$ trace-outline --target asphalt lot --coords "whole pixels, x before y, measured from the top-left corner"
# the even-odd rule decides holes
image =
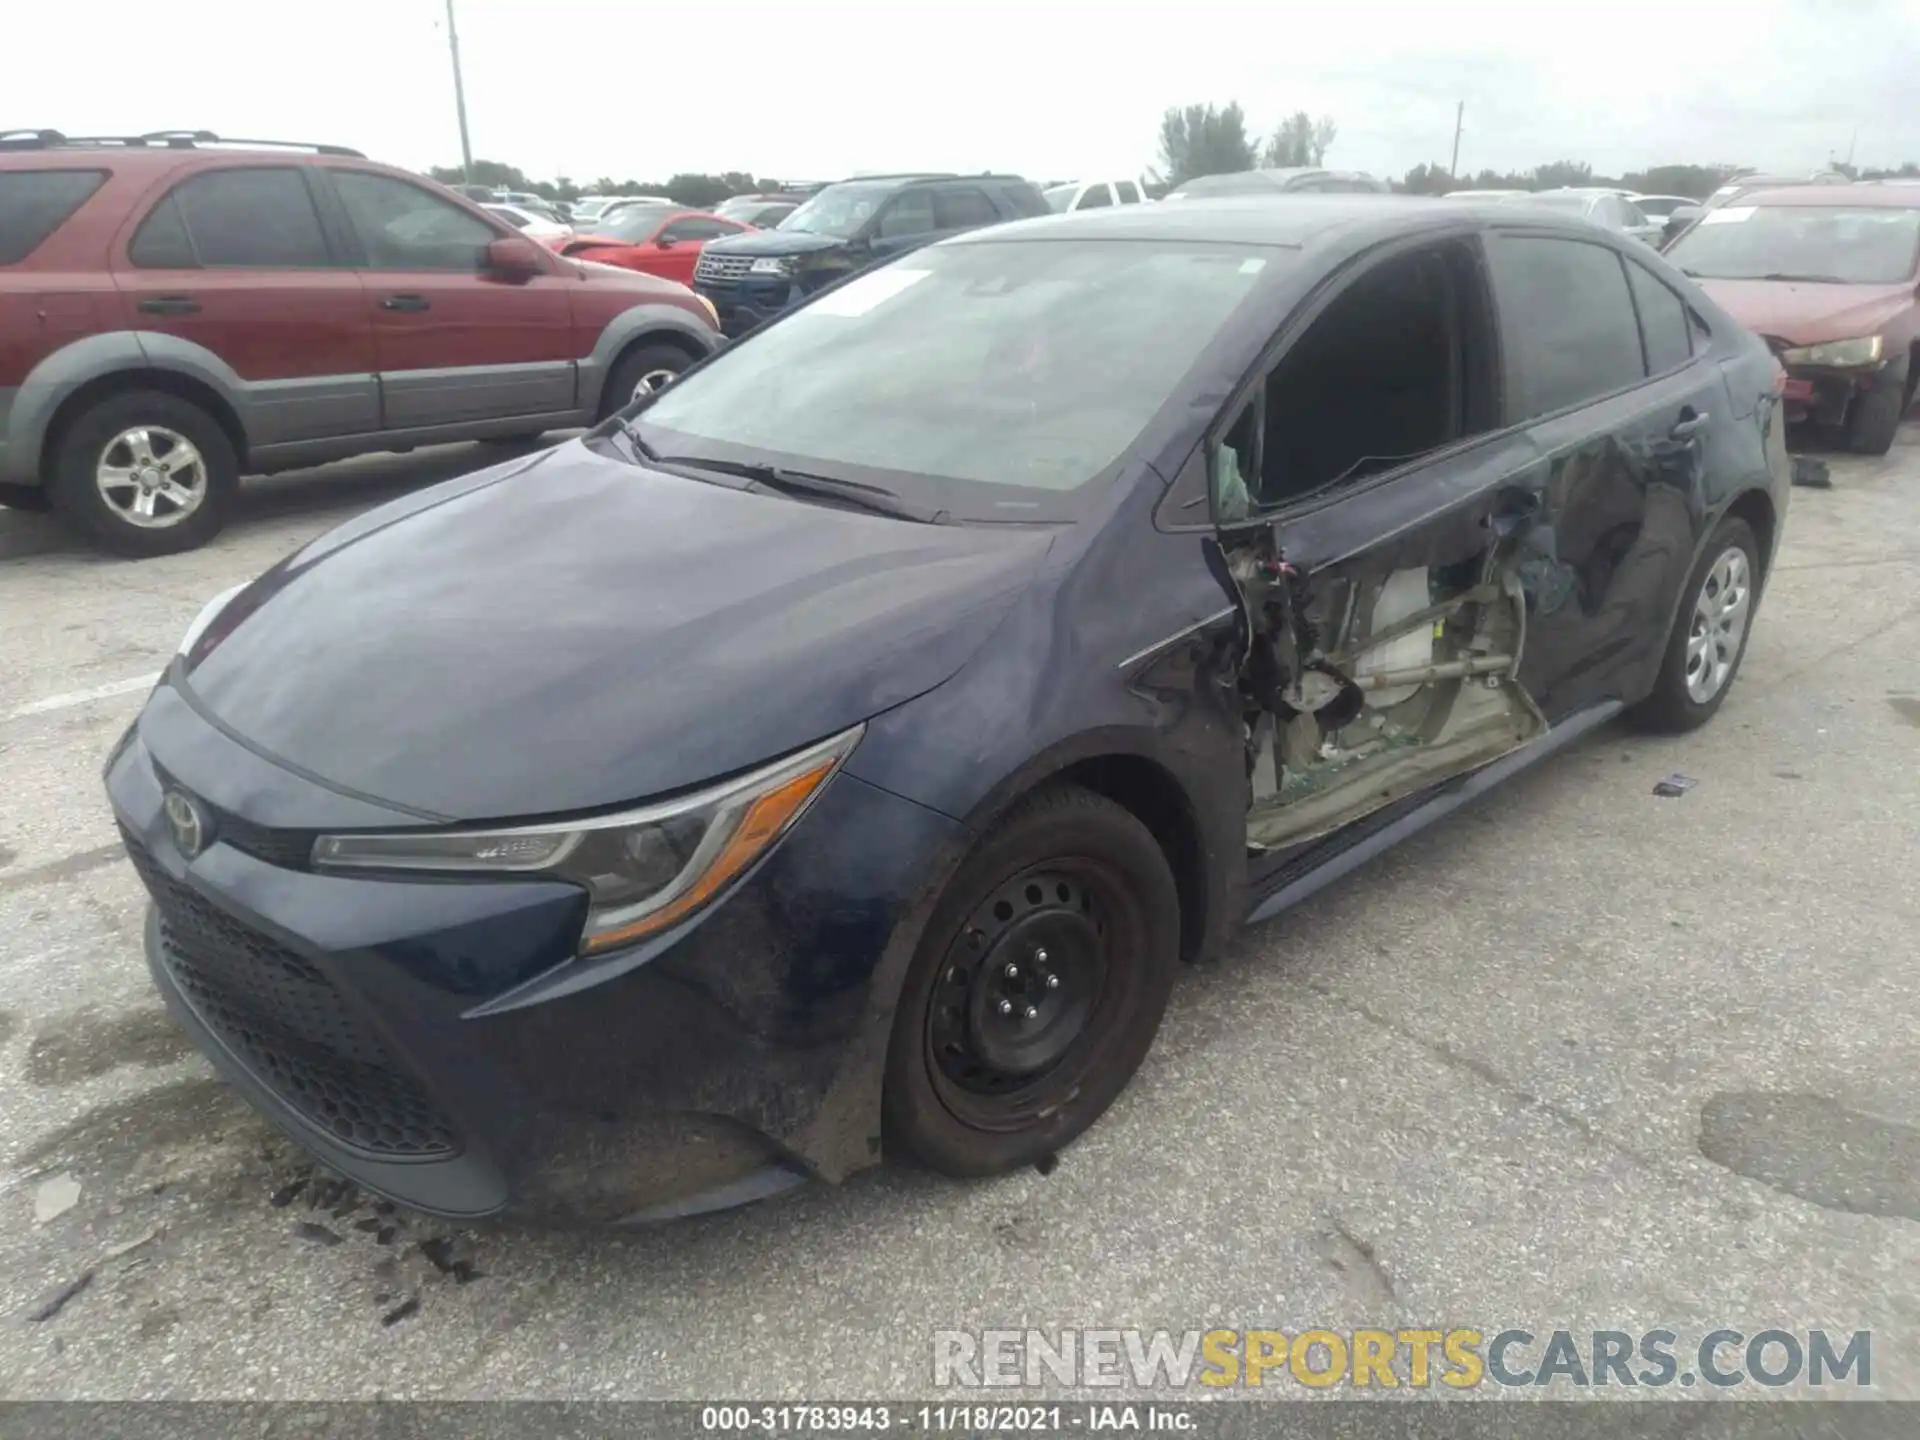
[[[144,895],[115,845],[97,767],[202,601],[364,507],[499,455],[466,446],[252,482],[231,530],[201,553],[130,565],[88,554],[41,517],[0,513],[0,1397],[852,1397],[930,1393],[933,1331],[987,1326],[1570,1329],[1871,1328],[1876,1394],[1920,1399],[1920,961],[1920,762],[1920,425],[1883,462],[1834,457],[1832,491],[1795,490],[1778,568],[1737,686],[1715,724],[1679,741],[1652,741],[1610,728],[1349,879],[1182,982],[1153,1055],[1119,1106],[1054,1170],[968,1186],[887,1170],[748,1210],[634,1234],[467,1231],[376,1211],[357,1195],[292,1195],[301,1157],[227,1092],[166,1021],[137,951]],[[89,1270],[94,1278],[49,1320],[27,1318]],[[1654,782],[1677,770],[1699,782],[1679,799],[1655,797]]]

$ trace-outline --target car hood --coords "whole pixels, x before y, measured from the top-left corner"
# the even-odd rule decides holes
[[[955,673],[998,625],[1052,541],[1045,528],[926,525],[732,488],[619,462],[574,440],[534,460],[463,478],[370,512],[290,557],[236,597],[176,676],[200,709],[256,750],[336,787],[442,819],[487,820],[563,814],[646,799],[744,769],[848,727],[934,688]]]
[[[1750,280],[1699,279],[1696,283],[1746,329],[1799,346],[1874,334],[1916,303],[1911,281],[1888,285],[1811,283]]]
[[[774,229],[748,232],[707,242],[704,253],[758,256],[776,256],[810,254],[844,247],[850,242],[844,237]]]

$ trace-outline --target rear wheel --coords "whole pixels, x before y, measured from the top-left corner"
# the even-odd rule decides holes
[[[238,485],[238,461],[225,432],[205,410],[173,394],[156,391],[132,391],[109,396],[89,407],[66,426],[54,450],[50,501],[59,516],[105,549],[133,558],[179,553],[202,545],[222,528]]]
[[[1628,712],[1628,718],[1643,729],[1675,734],[1699,727],[1716,713],[1732,684],[1743,656],[1758,595],[1759,559],[1753,532],[1743,519],[1729,518],[1715,531],[1690,578],[1687,592],[1652,692]]]
[[[606,384],[597,418],[603,420],[613,413],[669,384],[693,363],[685,351],[671,345],[651,344],[637,347],[623,355],[613,368]]]
[[[891,1037],[884,1101],[885,1130],[890,1153],[905,1152],[934,1170],[957,1176],[988,1176],[1032,1163],[1076,1139],[1108,1108],[1138,1069],[1160,1024],[1178,964],[1179,908],[1173,876],[1151,832],[1125,808],[1084,790],[1062,787],[1033,796],[1005,819],[959,870],[936,906],[905,982]]]

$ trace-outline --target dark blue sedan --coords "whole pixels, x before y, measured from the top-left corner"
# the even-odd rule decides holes
[[[979,230],[841,283],[581,439],[370,511],[207,607],[106,771],[128,850],[153,896],[146,956],[173,1013],[238,1089],[297,1140],[371,1190],[452,1217],[518,1210],[614,1221],[696,1213],[898,1157],[964,1176],[1040,1162],[1093,1124],[1142,1063],[1180,968],[1617,712],[1666,731],[1707,721],[1733,684],[1773,557],[1788,494],[1777,371],[1764,346],[1646,247],[1543,212],[1374,197],[1298,197],[1111,209]]]

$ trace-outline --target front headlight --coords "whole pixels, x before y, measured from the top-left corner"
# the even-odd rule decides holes
[[[222,592],[206,603],[183,635],[176,649],[176,655],[186,655],[191,651],[195,643],[218,617],[224,609],[250,582],[244,582]]]
[[[754,260],[749,268],[749,273],[759,275],[773,275],[787,277],[794,273],[794,260],[790,257],[765,257]]]
[[[1806,347],[1785,350],[1780,357],[1785,363],[1815,366],[1844,367],[1864,366],[1880,362],[1884,353],[1883,336],[1874,336],[1824,343]]]
[[[865,727],[857,727],[772,764],[695,794],[622,813],[575,821],[479,830],[358,833],[320,836],[311,854],[315,868],[534,876],[570,881],[584,887],[592,898],[580,948],[589,955],[620,947],[667,929],[705,906],[771,848],[794,825],[858,741]]]

